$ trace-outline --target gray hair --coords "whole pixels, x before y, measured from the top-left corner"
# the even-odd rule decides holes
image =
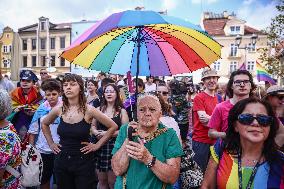
[[[11,99],[7,91],[3,89],[0,89],[0,113],[1,111],[0,116],[0,120],[3,120],[12,112]]]

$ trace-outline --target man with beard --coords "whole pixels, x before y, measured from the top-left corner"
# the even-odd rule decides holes
[[[40,102],[42,99],[42,97],[37,89],[34,84],[38,81],[37,77],[32,71],[28,70],[23,70],[20,74],[20,87],[18,87],[11,92],[12,105],[13,111],[9,118],[13,124],[17,132],[22,140],[24,139],[29,128],[33,115],[38,107]]]
[[[216,71],[207,67],[202,73],[201,79],[204,84],[205,90],[196,95],[193,102],[193,119],[194,123],[192,141],[192,147],[195,154],[194,160],[200,167],[204,173],[206,169],[209,158],[210,153],[209,152],[209,147],[215,142],[208,137],[208,129],[209,131],[208,123],[210,119],[212,113],[214,109],[218,102],[217,98],[216,93],[217,84],[219,77]]]
[[[226,137],[226,131],[228,127],[228,115],[230,110],[237,102],[241,100],[249,97],[253,95],[253,91],[255,90],[256,86],[253,81],[253,80],[252,76],[250,72],[246,70],[237,70],[233,72],[232,73],[228,82],[226,92],[230,99],[227,100],[217,105],[213,112],[210,120],[208,125],[209,129],[208,136],[213,139],[222,138]]]

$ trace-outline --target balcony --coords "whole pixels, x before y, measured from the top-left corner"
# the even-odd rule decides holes
[[[242,54],[238,51],[236,54],[236,55],[231,54],[231,53],[230,51],[227,55],[227,58],[231,60],[238,60],[242,58]]]

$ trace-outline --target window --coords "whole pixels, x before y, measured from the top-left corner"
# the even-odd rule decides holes
[[[237,51],[238,47],[236,44],[231,44],[231,47],[230,56],[236,56],[237,55]]]
[[[35,67],[37,66],[36,61],[36,56],[32,56],[32,66]]]
[[[215,70],[218,71],[220,71],[220,62],[214,62],[214,66],[213,64]]]
[[[8,46],[4,45],[3,48],[3,52],[6,53],[8,52]]]
[[[4,59],[3,62],[5,68],[7,68],[9,63],[8,60]]]
[[[60,66],[65,66],[65,60],[62,56],[60,59]]]
[[[40,40],[41,44],[41,49],[46,49],[46,39],[45,38],[41,38]]]
[[[255,66],[255,62],[253,61],[248,61],[247,64],[247,70],[250,71],[254,71]]]
[[[55,65],[55,56],[51,56],[50,63],[50,64],[53,68]]]
[[[36,39],[32,39],[32,50],[35,50],[37,45],[36,44],[37,40],[36,42]]]
[[[41,66],[44,67],[46,66],[46,57],[45,56],[41,56]]]
[[[230,63],[230,71],[229,69],[230,73],[231,73],[236,70],[237,70],[237,62],[234,61]]]
[[[50,38],[50,49],[55,49],[55,38]]]
[[[65,48],[65,37],[60,37],[60,46],[61,50],[63,48]]]
[[[249,43],[248,46],[248,52],[255,52],[256,50],[255,44]]]
[[[44,21],[40,23],[41,25],[40,24],[41,28],[42,31],[45,30],[45,25],[46,25]]]
[[[9,52],[12,52],[12,45],[9,45]]]
[[[8,34],[6,34],[6,38],[10,38],[10,35]]]
[[[240,26],[231,26],[230,28],[230,32],[233,36],[234,35],[240,34]]]
[[[22,49],[23,50],[27,50],[27,39],[23,39],[22,42],[22,46],[23,44]]]
[[[23,67],[27,67],[27,56],[23,56]]]

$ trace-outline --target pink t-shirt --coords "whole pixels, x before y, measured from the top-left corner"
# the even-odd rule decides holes
[[[208,124],[208,127],[216,130],[220,132],[226,132],[226,131],[228,127],[228,116],[229,112],[234,105],[229,101],[231,100],[227,100],[221,103],[217,104],[212,114]]]

